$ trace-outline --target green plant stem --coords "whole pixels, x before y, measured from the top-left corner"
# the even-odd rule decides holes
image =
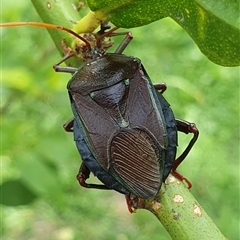
[[[219,230],[194,197],[184,183],[180,182],[180,181],[170,174],[166,181],[166,185],[163,185],[157,197],[160,201],[150,200],[145,201],[140,199],[136,208],[149,210],[151,212],[156,216],[174,240],[193,240],[206,239],[221,240],[226,239]]]
[[[66,27],[66,28],[73,29],[75,24],[81,19],[80,15],[78,11],[74,7],[71,1],[63,0],[59,1],[51,0],[31,0],[38,14],[42,20],[44,22]],[[67,47],[70,47],[74,39],[72,35],[66,32],[59,30],[54,30],[48,29],[48,31],[62,57],[66,54],[63,49],[61,44],[63,40]],[[81,63],[79,59],[73,57],[67,61],[67,64],[75,67],[79,67]]]

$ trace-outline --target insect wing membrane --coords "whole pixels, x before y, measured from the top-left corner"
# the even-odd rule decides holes
[[[147,199],[155,196],[159,189],[161,182],[160,165],[159,160],[161,154],[154,139],[148,132],[141,128],[136,128],[134,129],[122,130],[114,136],[111,142],[110,151],[110,167],[109,172],[122,182],[123,185],[127,185],[131,192],[135,195],[141,198]]]

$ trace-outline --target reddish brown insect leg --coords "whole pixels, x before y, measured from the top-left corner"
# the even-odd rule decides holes
[[[74,119],[75,118],[71,119],[63,125],[64,130],[67,132],[73,132],[73,125]]]
[[[125,196],[127,207],[130,213],[133,213],[134,211],[132,207],[132,202],[130,196],[125,195],[127,196]]]
[[[156,83],[158,84],[154,84],[154,88],[160,92],[162,94],[166,91],[167,87],[166,83]]]
[[[182,162],[186,157],[192,148],[198,137],[199,133],[199,132],[195,124],[194,123],[190,123],[182,120],[176,119],[177,130],[182,132],[186,134],[191,133],[194,135],[188,145],[184,151],[175,161],[173,165],[172,170],[173,175],[177,177],[179,180],[184,181],[187,183],[189,190],[192,186],[192,185],[190,181],[183,176],[176,170],[177,168]]]
[[[74,54],[74,52],[71,48],[67,47],[67,46],[64,40],[61,41],[61,46],[65,54],[65,55],[69,55],[69,57],[73,56]]]
[[[59,65],[68,59],[74,56],[75,54],[71,49],[67,47],[64,41],[61,41],[61,45],[65,54],[61,60],[53,65],[53,69],[57,72],[61,72],[74,73],[77,71],[77,68],[70,67],[66,66],[61,66]]]
[[[78,173],[76,177],[79,182],[79,183],[82,187],[89,188],[99,189],[106,190],[111,190],[110,188],[105,185],[97,184],[90,184],[86,183],[86,179],[88,179],[90,174],[90,171],[84,163],[82,163],[80,167],[79,173]]]

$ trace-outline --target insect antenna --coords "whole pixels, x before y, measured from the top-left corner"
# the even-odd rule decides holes
[[[84,42],[89,50],[91,50],[91,46],[89,42],[85,39],[72,30],[62,26],[51,24],[39,22],[10,22],[8,23],[0,23],[0,27],[7,27],[24,26],[31,26],[43,28],[59,30],[67,32]]]

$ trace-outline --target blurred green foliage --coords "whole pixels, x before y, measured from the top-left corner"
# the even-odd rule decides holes
[[[46,30],[26,27],[1,29],[1,161],[2,167],[1,188],[2,200],[1,213],[2,239],[38,239],[50,240],[96,239],[137,240],[159,239],[164,240],[171,239],[152,214],[146,211],[139,211],[135,214],[129,214],[125,203],[124,196],[111,191],[89,190],[80,188],[75,178],[81,161],[74,143],[72,134],[63,131],[62,124],[72,117],[66,86],[71,75],[53,72],[52,66],[60,57]],[[150,25],[132,30],[134,39],[124,54],[140,57],[153,82],[166,82],[168,87],[164,95],[171,104],[176,117],[196,123],[200,131],[200,137],[186,161],[180,166],[180,170],[193,184],[192,193],[227,238],[234,240],[239,239],[239,74],[239,68],[225,68],[213,64],[202,55],[194,43],[184,31],[170,19],[165,19]],[[1,3],[2,22],[17,21],[40,21],[35,11],[28,1],[9,1]],[[179,134],[179,153],[183,150],[191,137]],[[120,37],[115,42],[122,41]],[[93,177],[90,181],[97,181]]]

